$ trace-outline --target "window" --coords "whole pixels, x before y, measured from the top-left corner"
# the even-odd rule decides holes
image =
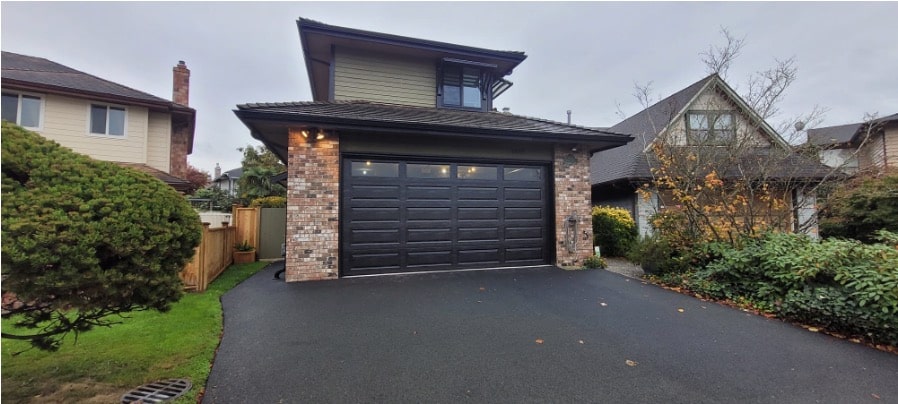
[[[528,167],[506,167],[504,170],[504,180],[525,181],[537,181],[541,180],[541,169]]]
[[[398,177],[399,169],[399,163],[389,163],[365,161],[364,162],[356,161],[351,162],[352,176],[383,177]]]
[[[459,165],[457,175],[458,179],[483,180],[496,180],[498,176],[498,171],[496,167],[480,166],[473,166]]]
[[[734,140],[735,136],[735,128],[733,116],[730,112],[705,111],[692,111],[687,113],[687,131],[690,144],[706,144],[721,145],[728,144]]]
[[[410,178],[449,178],[450,174],[450,165],[424,164],[413,164],[409,163],[406,167],[406,175]]]
[[[486,87],[484,84],[484,76],[480,68],[450,63],[443,64],[441,80],[441,105],[445,107],[453,107],[482,110],[484,107],[484,96],[483,91]]]
[[[42,101],[41,97],[30,95],[3,92],[2,95],[2,119],[29,128],[39,128],[41,121],[41,111]]]
[[[122,107],[92,104],[90,110],[90,133],[95,134],[118,136],[124,136],[125,132],[125,109]]]

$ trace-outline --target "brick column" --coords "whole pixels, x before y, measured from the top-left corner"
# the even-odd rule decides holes
[[[181,178],[185,178],[187,174],[187,169],[188,165],[187,158],[189,146],[189,130],[186,123],[173,123],[170,144],[170,163],[169,174]]]
[[[339,212],[339,140],[336,134],[330,133],[323,139],[311,142],[304,137],[300,129],[290,129],[288,149],[287,210],[286,219],[287,223],[286,254],[285,261],[287,282],[332,279],[338,278]],[[310,133],[310,138],[316,136]]]
[[[589,156],[585,146],[579,145],[562,144],[555,145],[554,152],[555,223],[556,229],[555,239],[556,257],[556,265],[563,266],[581,266],[584,259],[593,254],[593,238],[591,214],[591,190],[589,178]],[[568,228],[566,220],[573,215],[576,220],[575,249],[571,252],[566,244],[566,235]]]

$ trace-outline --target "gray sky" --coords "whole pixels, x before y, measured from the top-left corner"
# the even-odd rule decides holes
[[[727,27],[736,37],[747,37],[742,56],[730,70],[727,81],[739,91],[750,73],[772,67],[776,58],[796,57],[799,78],[788,90],[781,112],[770,124],[807,112],[817,104],[828,109],[823,126],[859,122],[867,112],[882,116],[898,112],[898,50],[895,27],[898,3],[374,3],[211,3],[2,3],[2,50],[42,57],[165,98],[171,99],[171,68],[182,59],[192,71],[190,101],[197,112],[196,140],[189,163],[210,173],[218,161],[224,170],[239,167],[241,155],[235,148],[257,143],[232,112],[236,104],[251,102],[303,101],[312,99],[295,21],[300,16],[329,24],[499,50],[525,51],[528,57],[509,78],[516,84],[494,102],[498,108],[509,107],[513,113],[563,121],[567,109],[573,110],[573,124],[608,127],[618,122],[617,103],[627,115],[642,109],[633,96],[633,84],[652,81],[655,96],[668,96],[707,75],[698,55],[712,44],[721,44],[720,26]]]

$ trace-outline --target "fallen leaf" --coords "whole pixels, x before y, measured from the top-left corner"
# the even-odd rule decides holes
[[[625,362],[628,366],[633,367],[637,366],[638,364],[638,362],[627,359]]]
[[[480,291],[482,292],[486,290],[485,287],[480,287],[479,290]]]
[[[811,332],[815,332],[815,333],[820,331],[820,329],[815,327],[808,327],[807,330]]]
[[[534,341],[538,344],[543,344],[544,342],[544,340],[540,338],[539,338]]]
[[[578,340],[579,344],[584,344],[584,341],[582,340]]]
[[[874,393],[871,394],[871,395],[874,399],[878,400],[882,398],[878,395]]]
[[[678,308],[677,311],[681,313],[682,313],[686,311],[682,308]]]
[[[413,335],[417,335],[417,331],[413,331],[412,335],[413,333]]]
[[[600,306],[605,307],[607,306],[607,303],[603,302],[602,303],[601,301]]]

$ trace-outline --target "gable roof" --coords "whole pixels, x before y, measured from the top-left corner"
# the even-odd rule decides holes
[[[561,142],[586,144],[600,150],[621,145],[631,140],[630,136],[617,133],[542,119],[497,112],[486,112],[384,104],[365,101],[339,101],[335,102],[299,102],[242,104],[234,112],[252,131],[254,137],[261,140],[284,161],[286,161],[286,139],[275,139],[277,134],[263,130],[264,124],[276,123],[311,126],[323,129],[352,130],[363,130],[368,133],[404,133],[422,135],[441,135],[472,138],[487,138],[544,142]]]
[[[855,123],[810,129],[806,132],[808,136],[807,143],[817,146],[833,146],[846,145],[855,142],[860,135],[866,130],[867,124],[865,122]],[[891,122],[898,121],[898,113],[869,121],[874,125],[882,125]]]
[[[187,180],[174,176],[163,171],[141,163],[115,162],[115,164],[124,167],[128,167],[151,175],[167,184],[176,190],[183,193],[190,191],[193,185]]]
[[[214,179],[213,178],[213,182],[224,180],[225,178],[234,179],[239,179],[242,175],[244,168],[241,167],[233,169],[224,172],[218,177]]]
[[[711,74],[613,126],[608,130],[618,133],[625,133],[633,135],[635,140],[619,148],[594,154],[590,161],[590,183],[593,185],[624,180],[637,180],[651,177],[650,165],[646,151],[659,135],[669,129],[669,125],[682,117],[699,96],[709,89],[713,88],[721,90],[748,118],[756,123],[761,131],[767,134],[769,138],[782,147],[788,147],[787,143],[762,119],[755,113],[727,83],[716,74]]]

